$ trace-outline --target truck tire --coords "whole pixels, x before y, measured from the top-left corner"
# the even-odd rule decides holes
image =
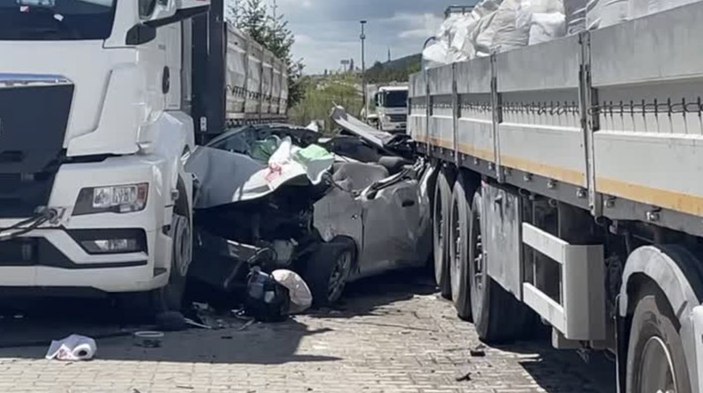
[[[470,321],[472,313],[470,296],[469,263],[468,247],[469,243],[470,199],[473,194],[463,176],[459,176],[454,185],[451,207],[449,238],[449,245],[451,294],[458,317],[463,320]]]
[[[172,220],[171,231],[173,241],[171,264],[168,285],[148,292],[127,294],[121,296],[121,308],[128,318],[133,317],[140,319],[152,319],[160,314],[168,312],[181,312],[183,304],[182,304],[186,286],[188,269],[192,258],[192,236],[189,218],[174,213]]]
[[[680,324],[662,293],[654,288],[645,290],[637,303],[632,320],[627,358],[627,366],[626,393],[662,392],[691,393],[692,391],[681,338],[679,334]]]
[[[331,242],[321,244],[317,250],[310,257],[304,271],[303,277],[312,293],[313,299],[313,305],[316,307],[327,307],[332,305],[338,301],[341,297],[355,263],[356,253],[356,245],[353,240],[346,238],[335,238]]]
[[[439,289],[442,296],[447,299],[451,299],[451,285],[448,258],[449,249],[448,242],[450,208],[452,200],[452,191],[450,183],[445,171],[440,171],[438,175],[436,184],[433,208],[433,237],[434,259],[434,271],[435,281]]]
[[[527,329],[529,333],[525,331],[526,319],[527,314],[524,306],[490,277],[487,272],[488,255],[484,252],[481,226],[482,214],[482,195],[479,191],[475,193],[470,211],[469,230],[469,258],[470,300],[474,325],[480,339],[487,343],[502,343],[509,342],[522,337],[524,333],[531,334],[531,329]]]

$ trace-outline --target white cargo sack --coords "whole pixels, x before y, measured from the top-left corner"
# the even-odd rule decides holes
[[[588,30],[598,29],[617,24],[627,20],[628,4],[628,0],[589,0],[587,4],[586,17],[586,26]]]
[[[653,14],[696,2],[697,0],[628,0],[628,19],[638,18]]]
[[[502,52],[528,45],[529,35],[529,25],[519,25],[517,22],[518,11],[521,4],[520,0],[505,0],[498,9],[488,29],[489,30],[494,30],[491,50]]]
[[[577,34],[586,30],[586,14],[587,0],[564,0],[564,10],[566,22],[566,35],[572,35]]]
[[[52,341],[49,349],[46,355],[46,359],[51,360],[53,359],[65,361],[76,361],[89,360],[93,358],[97,350],[97,346],[95,340],[88,337],[77,335],[72,335],[61,340],[56,341]]]
[[[292,314],[300,313],[311,307],[313,298],[311,291],[303,279],[299,275],[292,271],[283,269],[272,271],[272,276],[276,282],[288,289],[291,301],[290,312]]]
[[[566,24],[565,15],[561,13],[556,12],[554,13],[536,13],[532,14],[529,32],[529,38],[528,45],[532,45],[550,41],[563,36],[566,34]]]
[[[528,37],[528,45],[537,44],[550,41],[561,37],[566,34],[566,22],[564,12],[564,5],[561,0],[522,0],[519,6],[516,18],[516,27],[522,31],[527,31]]]

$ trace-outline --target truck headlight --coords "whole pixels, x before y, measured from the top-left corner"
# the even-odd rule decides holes
[[[149,183],[141,183],[139,184],[125,185],[105,186],[81,189],[72,215],[82,215],[108,212],[119,213],[127,213],[140,211],[145,208],[148,196]]]

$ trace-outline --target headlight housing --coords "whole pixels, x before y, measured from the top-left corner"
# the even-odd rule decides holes
[[[148,197],[149,183],[138,183],[140,184],[123,185],[105,186],[86,188],[81,189],[73,212],[73,216],[108,212],[117,213],[128,213],[142,211],[146,206]]]

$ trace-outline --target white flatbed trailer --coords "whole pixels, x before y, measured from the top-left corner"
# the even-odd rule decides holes
[[[507,341],[527,336],[532,322],[540,319],[553,328],[553,346],[615,353],[620,392],[703,392],[703,254],[700,249],[703,232],[703,106],[703,1],[654,15],[528,47],[424,71],[411,77],[408,127],[421,152],[433,159],[438,173],[434,203],[436,277],[445,296],[453,298],[460,316],[474,321],[480,337],[487,341]]]

